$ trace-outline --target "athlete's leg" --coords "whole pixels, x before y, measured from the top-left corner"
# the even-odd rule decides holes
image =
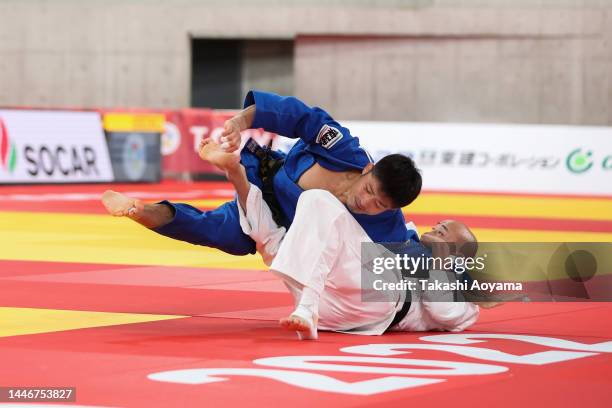
[[[249,236],[242,231],[238,202],[229,202],[214,210],[205,212],[186,204],[178,204],[165,201],[157,204],[143,204],[140,200],[109,190],[102,196],[102,201],[108,212],[115,216],[125,216],[165,236],[195,244],[217,248],[231,254],[243,255],[255,252],[256,244]],[[246,205],[250,185],[246,177],[245,169],[240,163],[240,158],[233,154],[228,154],[217,148],[216,144],[211,143],[208,147],[204,142],[200,153],[203,158],[220,167],[225,169],[238,192],[239,199]]]
[[[172,207],[162,204],[144,204],[141,200],[129,197],[121,193],[110,190],[106,190],[102,197],[102,203],[110,214],[114,216],[126,216],[148,228],[154,228],[162,226],[170,222],[174,216]]]
[[[198,245],[213,247],[234,255],[243,255],[255,253],[256,247],[255,242],[241,230],[238,206],[236,201],[226,203],[214,210],[208,211],[202,211],[188,204],[172,203],[166,201],[155,204],[143,204],[140,200],[131,198],[123,194],[108,190],[103,194],[102,203],[113,216],[125,216],[164,236]]]
[[[381,334],[392,320],[397,306],[397,299],[377,296],[373,298],[362,290],[362,269],[361,246],[362,242],[372,242],[363,229],[341,202],[329,192],[321,190],[310,190],[303,193],[300,197],[292,225],[287,233],[271,266],[271,270],[282,277],[294,296],[298,296],[296,310],[288,317],[280,321],[282,327],[298,331],[302,338],[316,338],[316,329],[343,331],[357,330],[365,334]]]
[[[257,250],[261,255],[265,264],[270,266],[278,250],[285,235],[286,231],[285,227],[278,226],[272,217],[272,213],[266,202],[263,199],[262,192],[255,184],[250,184],[246,202],[245,211],[239,205],[240,224],[243,232],[248,235],[255,241]]]
[[[216,248],[233,255],[245,255],[255,253],[256,247],[255,242],[241,230],[238,206],[236,201],[228,202],[214,210],[202,211],[188,204],[164,202],[153,204],[143,204],[140,200],[132,198],[120,193],[109,190],[103,194],[102,203],[113,216],[125,216],[164,236],[198,245]]]
[[[209,139],[205,139],[200,146],[200,157],[209,162],[225,172],[228,179],[236,188],[239,205],[240,224],[243,232],[248,235],[255,241],[257,250],[262,256],[265,263],[269,265],[274,257],[285,233],[286,229],[277,225],[273,219],[271,211],[263,198],[261,190],[256,186],[248,181],[244,166],[240,163],[237,155],[223,151],[218,144]]]
[[[202,159],[209,162],[221,170],[225,172],[228,179],[233,185],[236,190],[239,202],[244,211],[246,207],[246,201],[250,185],[244,168],[240,163],[240,157],[236,154],[225,152],[218,143],[214,142],[211,138],[207,138],[200,141],[199,154]]]
[[[292,293],[299,293],[300,297],[295,310],[289,317],[281,319],[280,324],[285,329],[297,331],[299,339],[316,339],[320,297],[322,293],[329,273],[338,258],[341,246],[341,241],[337,221],[344,213],[348,213],[342,204],[328,192],[320,190],[310,190],[303,193],[300,197],[291,229],[287,233],[275,259],[272,264],[271,269],[285,280],[286,284],[292,289]]]

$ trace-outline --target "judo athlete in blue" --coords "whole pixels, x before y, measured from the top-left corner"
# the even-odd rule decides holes
[[[404,242],[417,237],[405,227],[405,221],[400,208],[412,202],[419,194],[421,187],[421,177],[410,158],[399,155],[391,155],[382,159],[375,165],[355,137],[320,108],[311,108],[295,97],[284,97],[271,93],[252,91],[247,94],[244,103],[245,109],[227,122],[222,137],[223,146],[228,153],[239,147],[240,131],[249,128],[261,128],[280,135],[300,139],[286,155],[260,147],[250,140],[241,152],[240,159],[249,182],[259,187],[264,193],[264,198],[274,213],[276,222],[287,229],[291,227],[299,197],[305,190],[320,189],[329,191],[345,206],[374,242]],[[205,212],[186,204],[178,204],[165,201],[157,204],[146,204],[108,190],[102,200],[108,211],[115,216],[127,216],[162,235],[199,245],[217,248],[230,254],[241,255],[256,253],[256,243],[241,230],[237,199],[227,203],[214,210]]]
[[[369,259],[400,254],[416,258],[423,256],[444,259],[449,256],[474,257],[476,240],[468,227],[459,222],[447,220],[439,223],[421,237],[421,243],[410,241],[369,247],[370,251],[362,252],[361,244],[373,242],[343,203],[328,191],[320,189],[311,189],[300,194],[291,227],[288,231],[277,223],[259,188],[247,180],[245,169],[234,154],[225,152],[216,142],[209,139],[201,142],[199,152],[201,157],[224,171],[236,189],[239,203],[238,208],[242,230],[256,242],[258,251],[272,272],[282,279],[294,298],[296,308],[289,316],[279,321],[281,327],[296,332],[299,339],[317,339],[319,329],[359,334],[381,334],[390,330],[410,331],[421,330],[462,330],[475,322],[478,315],[478,307],[472,303],[448,301],[455,299],[454,293],[444,293],[442,297],[414,288],[376,294],[373,300],[367,279],[396,284],[401,279],[430,279],[433,275],[436,280],[456,279],[454,271],[428,271],[422,266],[417,275],[409,271],[399,270],[389,271],[383,276],[368,270]]]
[[[148,205],[111,191],[104,193],[103,202],[111,214],[128,217],[164,235],[197,244],[211,246],[238,255],[259,251],[273,272],[282,277],[296,301],[296,310],[280,324],[287,329],[297,331],[300,338],[315,339],[319,328],[363,334],[381,334],[388,330],[460,330],[474,322],[478,311],[474,305],[413,302],[399,299],[388,302],[363,302],[360,293],[360,269],[359,248],[362,242],[401,242],[416,250],[425,249],[418,242],[416,231],[406,228],[403,216],[399,208],[412,202],[420,192],[421,178],[410,159],[400,155],[387,156],[375,165],[353,136],[321,109],[308,107],[299,100],[261,92],[250,92],[247,96],[244,110],[226,123],[220,145],[209,140],[203,141],[199,149],[201,157],[224,170],[237,191],[237,199],[213,211],[203,212],[191,206],[166,202]],[[248,141],[240,157],[227,153],[237,149],[240,143],[240,131],[251,127],[262,127],[269,131],[300,139],[287,155],[270,151]],[[461,241],[469,230],[454,222],[445,222],[435,226],[432,232],[423,236],[423,243]]]

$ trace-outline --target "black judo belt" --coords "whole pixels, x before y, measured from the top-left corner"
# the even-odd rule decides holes
[[[270,209],[274,220],[278,226],[284,225],[284,216],[279,203],[274,193],[273,179],[276,174],[284,164],[284,159],[273,157],[272,152],[269,146],[263,147],[250,138],[245,145],[245,148],[256,156],[259,160],[259,175],[262,182],[262,194],[264,200]]]
[[[411,295],[409,291],[407,291],[406,295],[407,297],[404,302],[401,309],[397,312],[396,313],[394,318],[387,330],[389,330],[392,328],[404,319],[407,314],[409,310],[411,305],[411,300],[410,302]]]
[[[388,325],[387,331],[391,329],[396,325],[402,321],[406,316],[409,311],[411,305],[412,295],[411,291],[408,289],[406,289],[406,297],[400,310],[396,312],[393,320],[389,326]],[[409,277],[411,277],[412,274],[402,269],[401,272],[402,279]]]

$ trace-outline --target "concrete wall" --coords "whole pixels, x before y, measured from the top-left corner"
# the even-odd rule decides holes
[[[274,41],[259,41],[255,40],[246,42],[243,51],[242,80],[242,95],[244,95],[251,89],[263,89],[283,95],[290,95],[294,94],[294,79],[293,50],[294,46],[292,40]]]
[[[339,118],[359,119],[559,123],[612,125],[612,2],[605,0],[395,0],[328,0],[324,1],[258,0],[253,1],[219,0],[106,0],[0,0],[0,105],[71,106],[108,106],[183,107],[190,102],[190,36],[214,38],[296,38],[293,85],[296,94],[311,103],[324,106]],[[265,84],[268,79],[254,76],[253,71],[245,75]],[[279,69],[288,85],[287,70]]]
[[[612,59],[595,54],[601,45],[594,40],[572,39],[512,38],[441,38],[380,39],[304,38],[298,40],[296,72],[297,93],[305,99],[327,107],[338,117],[356,119],[431,121],[550,123],[612,125]],[[308,84],[306,78],[313,76],[319,79]]]

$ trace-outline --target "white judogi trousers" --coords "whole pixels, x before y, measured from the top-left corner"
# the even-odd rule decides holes
[[[347,332],[355,334],[378,335],[384,333],[403,304],[403,296],[396,295],[387,301],[366,301],[362,300],[361,275],[361,242],[373,242],[363,229],[340,201],[326,190],[309,190],[301,194],[292,225],[288,232],[276,225],[259,189],[252,184],[247,199],[247,214],[238,205],[242,230],[256,241],[258,249],[273,272],[281,277],[294,297],[297,307],[304,300],[302,294],[306,286],[319,294],[318,315],[318,329]],[[408,315],[392,330],[413,331],[440,330],[460,331],[473,324],[478,318],[478,306],[471,303],[449,302],[428,302],[418,293],[412,292],[412,302]]]

